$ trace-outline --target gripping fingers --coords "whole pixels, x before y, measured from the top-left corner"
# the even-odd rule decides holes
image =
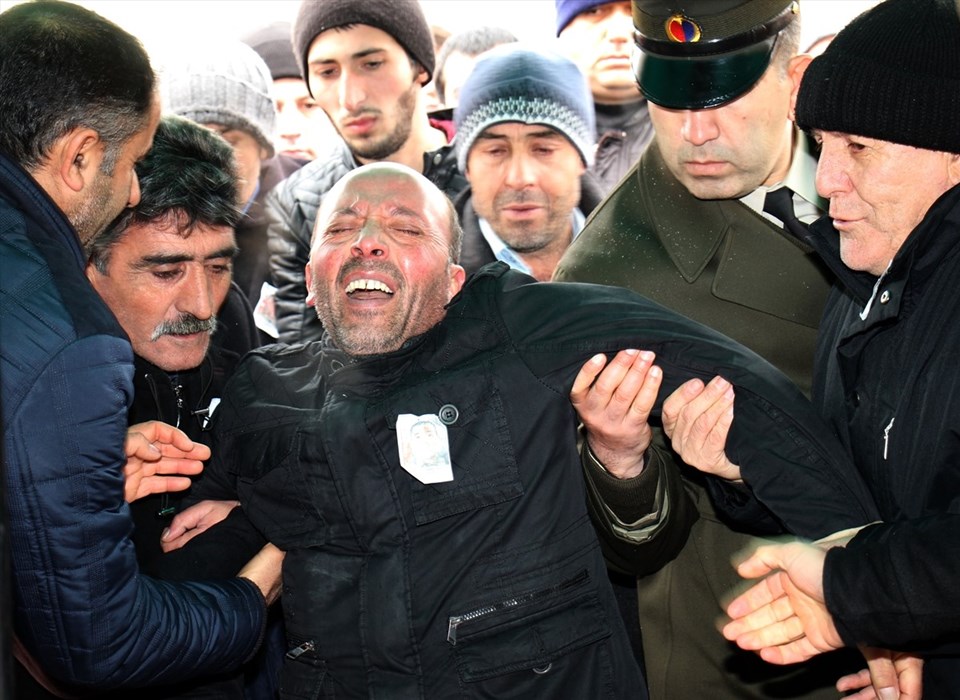
[[[607,359],[604,354],[597,354],[592,357],[582,366],[575,379],[570,394],[571,402],[576,405],[582,402],[587,396],[589,390],[600,373],[606,365]]]

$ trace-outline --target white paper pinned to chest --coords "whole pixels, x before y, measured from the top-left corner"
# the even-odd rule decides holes
[[[436,414],[428,414],[419,416],[411,414],[400,414],[397,419],[396,428],[401,466],[422,483],[427,484],[439,483],[452,481],[453,477],[447,429]]]

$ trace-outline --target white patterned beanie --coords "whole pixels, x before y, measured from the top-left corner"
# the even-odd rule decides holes
[[[593,100],[586,79],[572,61],[557,53],[542,49],[532,49],[517,42],[493,48],[481,56],[461,90],[459,103],[454,114],[457,131],[455,141],[460,172],[465,172],[468,154],[478,136],[487,128],[495,124],[511,122],[546,125],[558,131],[574,145],[587,168],[592,164],[595,147],[595,134]]]

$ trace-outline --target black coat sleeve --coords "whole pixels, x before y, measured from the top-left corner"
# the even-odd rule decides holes
[[[915,520],[879,524],[864,529],[844,548],[832,548],[827,554],[824,572],[824,592],[827,606],[845,643],[852,645],[861,643],[887,648],[957,654],[960,650],[960,585],[960,514],[943,514]]]

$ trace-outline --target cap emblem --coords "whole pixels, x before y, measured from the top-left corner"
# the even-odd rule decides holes
[[[693,43],[698,42],[701,38],[701,28],[697,23],[681,14],[675,14],[668,19],[665,24],[666,34],[671,41],[679,43]]]

